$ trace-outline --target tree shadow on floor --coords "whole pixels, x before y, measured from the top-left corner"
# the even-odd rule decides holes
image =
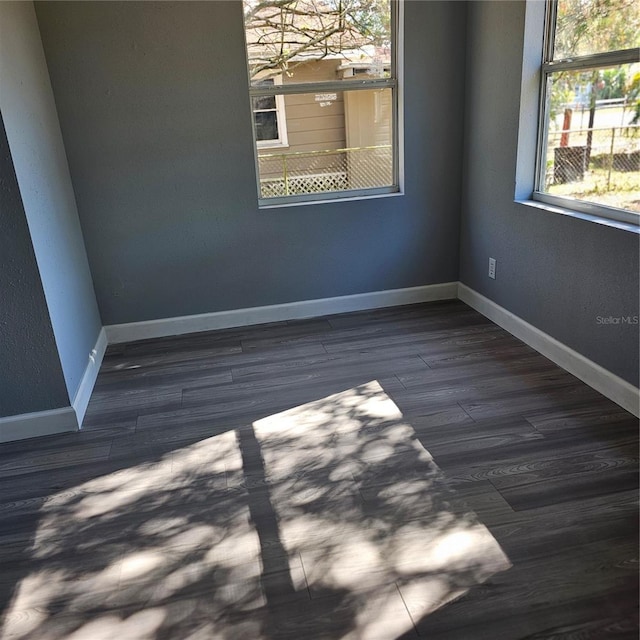
[[[16,540],[23,548],[2,580],[11,586],[4,618],[3,637],[22,638],[236,638],[392,638],[415,632],[413,622],[509,566],[508,560],[489,532],[447,486],[437,466],[381,385],[375,381],[335,393],[203,438],[167,443],[163,450],[135,451],[135,464],[125,457],[75,469],[59,476],[57,492],[37,501],[37,510],[25,500],[27,532]]]

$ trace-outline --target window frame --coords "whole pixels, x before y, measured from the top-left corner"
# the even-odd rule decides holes
[[[276,82],[277,90],[252,85],[249,65],[247,57],[248,91],[251,106],[254,98],[275,95],[277,104],[281,99],[284,113],[284,99],[286,95],[302,94],[330,93],[377,89],[390,89],[392,93],[392,119],[391,128],[392,150],[392,185],[388,186],[304,194],[265,198],[261,197],[259,162],[259,151],[267,147],[260,145],[256,138],[255,123],[252,110],[252,130],[257,194],[259,208],[272,208],[282,206],[322,203],[338,200],[342,201],[392,195],[399,195],[403,193],[403,149],[401,95],[401,86],[400,77],[403,67],[402,63],[404,7],[404,0],[390,0],[391,22],[391,49],[390,78],[342,79],[327,81],[284,84]],[[245,38],[245,56],[247,55],[246,40],[246,31],[243,27]],[[287,145],[273,145],[274,148]]]
[[[266,140],[255,140],[256,146],[260,149],[268,149],[289,148],[286,118],[286,114],[284,96],[280,94],[274,94],[275,100],[275,110],[257,110],[253,108],[253,98],[252,101],[252,117],[253,123],[254,139],[256,138],[255,133],[256,127],[255,114],[259,112],[271,111],[275,111],[278,131],[278,138]],[[273,87],[282,86],[282,80],[281,76],[274,76],[264,80],[273,80]]]
[[[640,225],[640,213],[566,196],[553,195],[543,191],[546,171],[546,148],[548,136],[548,80],[552,74],[564,71],[576,71],[615,66],[622,64],[637,63],[640,59],[640,48],[635,48],[605,52],[556,60],[553,60],[557,10],[557,0],[546,0],[542,52],[542,59],[540,67],[540,84],[538,114],[538,131],[536,145],[534,185],[532,199],[539,202],[618,222]]]

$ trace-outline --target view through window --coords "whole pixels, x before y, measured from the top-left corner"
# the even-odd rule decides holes
[[[636,213],[640,213],[640,35],[640,13],[636,0],[559,0],[549,3],[549,10],[543,67],[543,108],[538,168],[537,192]]]
[[[266,204],[320,199],[340,195],[353,196],[398,191],[396,139],[397,88],[395,32],[397,1],[391,0],[244,0],[244,17],[257,164],[259,198]]]

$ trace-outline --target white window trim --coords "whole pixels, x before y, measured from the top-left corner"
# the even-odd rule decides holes
[[[284,95],[275,94],[276,110],[276,118],[279,136],[278,139],[260,141],[256,141],[256,145],[258,149],[266,149],[289,148],[287,128],[285,102]],[[274,86],[282,85],[282,76],[273,76]],[[255,112],[252,108],[252,117]]]
[[[535,171],[533,188],[531,199],[550,206],[549,211],[559,208],[563,213],[574,213],[585,214],[585,219],[595,221],[599,218],[616,222],[624,223],[623,228],[635,231],[634,227],[640,227],[640,214],[635,212],[566,196],[558,196],[547,193],[542,190],[544,182],[543,152],[547,137],[547,122],[546,113],[548,78],[550,74],[569,69],[588,69],[603,66],[637,62],[640,52],[639,48],[595,54],[557,61],[553,61],[553,50],[557,4],[557,0],[546,0],[545,7],[543,29],[540,44],[542,49],[538,73],[539,88],[538,125],[535,152]],[[525,28],[525,39],[532,36],[537,30],[529,25],[529,29]],[[528,1],[527,21],[531,16],[529,9],[538,2]],[[523,66],[523,92],[524,90],[524,72],[528,65],[525,59]],[[533,17],[539,19],[539,10],[535,8]],[[526,57],[528,47],[525,41],[524,52]],[[521,109],[521,133],[523,113]]]

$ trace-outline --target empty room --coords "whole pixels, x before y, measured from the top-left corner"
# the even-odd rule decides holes
[[[638,482],[640,311],[640,14],[633,0],[322,0],[96,1],[0,1],[0,640],[405,640],[638,639]]]

